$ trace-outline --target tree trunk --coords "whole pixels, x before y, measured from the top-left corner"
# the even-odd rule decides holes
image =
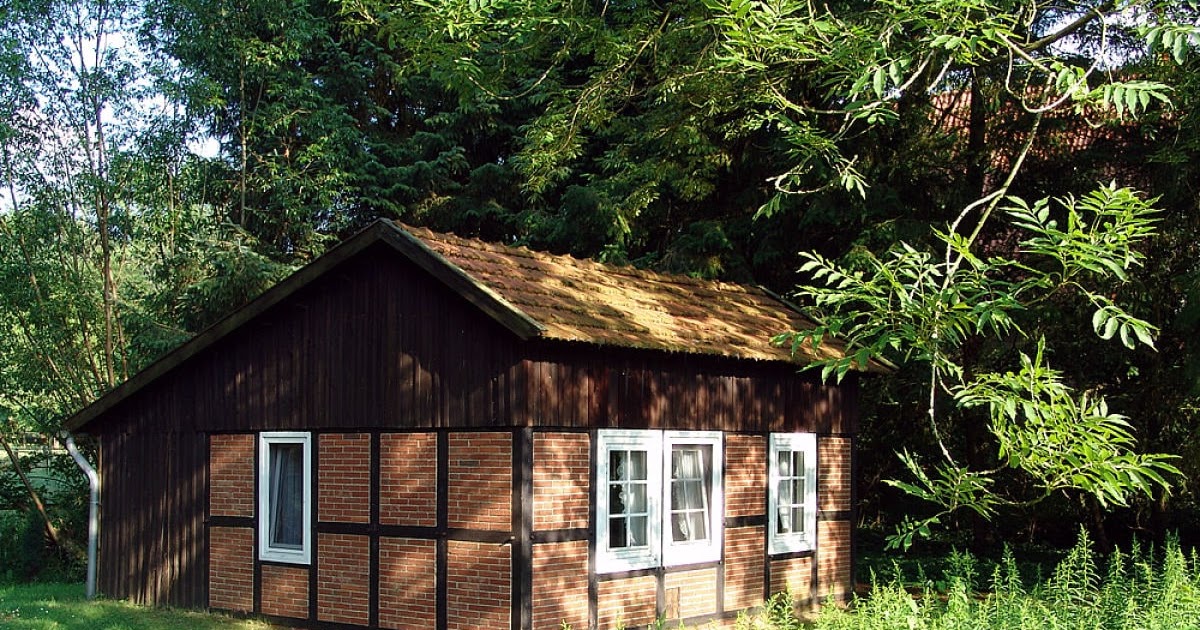
[[[24,486],[36,509],[43,519],[47,533],[56,547],[61,547],[60,540],[57,529],[52,522],[36,489],[32,484],[23,470],[19,460],[4,436],[0,433],[0,443],[8,457],[16,473]]]

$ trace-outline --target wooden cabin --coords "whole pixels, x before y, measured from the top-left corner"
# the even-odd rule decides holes
[[[467,629],[641,628],[663,619],[695,626],[731,626],[736,615],[786,588],[802,605],[848,594],[851,588],[856,374],[833,386],[797,369],[813,355],[795,357],[768,342],[772,334],[811,325],[787,304],[760,288],[664,275],[465,239],[385,222],[374,224],[73,416],[67,427],[98,439],[102,495],[99,583],[101,593],[142,603],[230,611],[299,626]]]

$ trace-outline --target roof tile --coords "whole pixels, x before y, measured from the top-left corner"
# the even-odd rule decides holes
[[[805,363],[818,356],[808,347],[804,356],[792,357],[788,349],[774,346],[769,339],[777,333],[813,327],[811,321],[762,288],[651,272],[490,243],[408,226],[400,226],[450,263],[543,326],[543,338],[596,344],[755,359]],[[828,342],[819,349],[821,357],[839,356],[841,347]]]

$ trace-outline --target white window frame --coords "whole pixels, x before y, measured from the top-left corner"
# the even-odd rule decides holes
[[[662,496],[664,517],[663,522],[663,562],[665,566],[699,563],[720,560],[723,537],[724,498],[723,489],[724,466],[722,433],[718,431],[667,431],[664,435],[662,454],[663,470],[662,476],[663,482]],[[710,494],[709,498],[708,539],[700,541],[673,542],[670,528],[671,506],[672,453],[676,446],[697,445],[711,447],[711,462],[708,470]]]
[[[611,429],[597,430],[596,469],[596,548],[595,567],[599,574],[705,562],[720,560],[723,541],[724,497],[723,488],[724,464],[722,432],[716,431],[678,431]],[[672,449],[677,446],[698,445],[711,447],[711,462],[709,468],[709,538],[702,541],[673,542],[671,534],[670,521],[671,460]],[[611,513],[609,503],[611,452],[622,450],[639,450],[647,453],[647,544],[641,547],[609,550]]]
[[[661,559],[661,473],[662,433],[657,431],[611,429],[598,431],[596,490],[597,505],[596,542],[596,571],[600,573],[634,570],[659,566]],[[647,479],[647,545],[622,549],[609,549],[610,535],[610,522],[609,489],[611,452],[624,450],[638,450],[646,452]]]
[[[774,554],[808,551],[815,547],[817,519],[817,444],[816,435],[812,433],[772,433],[769,439],[768,462],[768,519],[769,553]],[[802,452],[804,456],[805,494],[803,501],[793,505],[802,505],[804,509],[803,531],[780,532],[778,516],[779,502],[779,483],[782,478],[777,465],[778,456],[782,452]]]
[[[312,507],[312,437],[310,432],[276,431],[259,433],[258,472],[258,523],[259,559],[265,561],[300,564],[310,564],[313,543],[311,529]],[[302,446],[303,468],[302,483],[303,487],[302,520],[302,542],[299,549],[279,547],[270,545],[270,446],[278,444],[298,444]]]

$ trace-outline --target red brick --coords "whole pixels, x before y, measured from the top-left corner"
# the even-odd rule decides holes
[[[818,460],[820,468],[818,475],[818,495],[819,509],[823,511],[845,511],[851,509],[851,490],[853,482],[851,475],[851,440],[847,438],[825,437],[818,439]]]
[[[598,623],[600,630],[613,630],[622,626],[626,627],[652,624],[656,618],[656,579],[652,576],[635,577],[601,581],[598,586]]]
[[[818,597],[823,598],[830,594],[840,596],[848,594],[851,587],[850,545],[851,527],[850,521],[827,521],[819,523],[817,540],[818,576]]]
[[[765,535],[763,527],[728,528],[725,532],[725,609],[734,610],[760,605],[763,600],[764,564],[764,539]]]
[[[394,433],[381,435],[380,523],[386,525],[399,525],[432,527],[436,525],[437,490],[436,485],[437,441],[435,432],[423,433]]]
[[[386,537],[380,539],[379,546],[380,575],[379,580],[379,627],[395,630],[425,630],[436,626],[436,541]]]
[[[264,614],[284,617],[308,619],[309,594],[308,590],[309,580],[309,567],[263,564],[261,571],[261,591],[262,595],[261,610]]]
[[[726,438],[725,452],[726,462],[725,495],[726,517],[736,517],[760,515],[765,514],[766,471],[766,439],[761,436],[752,436],[729,434]]]
[[[533,496],[534,502],[534,530],[584,528],[588,526],[589,504],[588,499],[590,471],[589,435],[579,433],[539,433],[534,434]]]
[[[224,610],[243,612],[251,612],[253,608],[254,578],[254,530],[250,528],[212,527],[209,532],[209,607]]]
[[[512,531],[512,434],[507,432],[456,432],[449,435],[449,457],[448,520],[450,526],[484,530]]]
[[[255,513],[255,460],[256,438],[254,434],[211,434],[209,438],[209,509],[212,516],[253,517]]]
[[[715,568],[668,573],[664,576],[665,616],[669,619],[679,619],[715,613],[717,609],[717,572]]]
[[[317,620],[365,625],[369,622],[370,541],[369,536],[320,533],[318,539]]]
[[[324,522],[370,523],[370,476],[371,436],[365,433],[351,434],[323,434],[319,436],[318,519]]]
[[[533,628],[560,628],[564,622],[574,628],[586,629],[588,620],[588,541],[570,541],[572,542],[540,543],[533,546]]]
[[[476,630],[480,628],[499,630],[511,627],[511,546],[492,543],[478,543],[452,540],[447,542],[447,630]]]
[[[771,594],[787,591],[797,600],[808,600],[811,594],[810,589],[812,581],[812,558],[807,556],[784,559],[775,559],[771,561]]]

